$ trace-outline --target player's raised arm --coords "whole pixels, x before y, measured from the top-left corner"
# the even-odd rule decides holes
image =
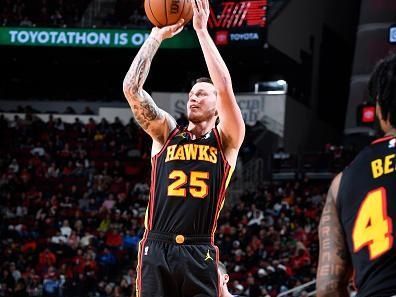
[[[318,231],[319,235],[320,250],[317,273],[317,297],[345,297],[349,296],[347,288],[350,277],[350,260],[347,247],[345,241],[343,231],[340,223],[335,201],[337,196],[341,177],[340,173],[333,181],[327,196],[326,202],[322,214]]]
[[[219,128],[225,149],[234,149],[238,150],[243,141],[245,132],[245,127],[241,112],[237,104],[233,90],[231,78],[229,71],[217,48],[207,30],[207,23],[210,11],[208,0],[192,0],[194,14],[193,17],[193,25],[198,37],[204,56],[211,79],[218,93],[218,112],[220,120]]]
[[[175,120],[167,113],[158,107],[148,93],[142,88],[147,77],[151,64],[153,58],[163,40],[172,37],[180,32],[183,28],[183,20],[181,19],[177,24],[160,28],[154,27],[151,32],[148,38],[144,43],[135,57],[124,79],[123,86],[124,93],[136,119],[139,124],[154,140],[163,145],[170,131],[175,128],[176,124]]]

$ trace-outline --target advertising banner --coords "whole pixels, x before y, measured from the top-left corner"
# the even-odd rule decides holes
[[[22,28],[0,27],[0,45],[25,46],[39,46],[62,47],[85,47],[108,48],[139,48],[149,35],[150,30],[123,30],[105,29],[53,28]],[[164,41],[161,47],[166,48],[195,48],[199,46],[194,31],[185,30],[173,38]]]

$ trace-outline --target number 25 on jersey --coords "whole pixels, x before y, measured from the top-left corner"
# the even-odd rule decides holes
[[[185,172],[181,170],[173,170],[169,175],[169,180],[174,180],[168,187],[168,196],[186,197],[187,191],[187,187],[192,197],[201,199],[205,198],[208,194],[208,185],[205,181],[209,179],[209,173],[200,171],[191,171],[188,177]],[[188,186],[185,185],[188,183]]]
[[[367,246],[369,251],[370,260],[374,260],[391,249],[393,244],[392,227],[392,219],[388,217],[387,208],[387,194],[385,188],[381,187],[368,193],[361,205],[357,216],[354,225],[352,237],[354,252],[357,253],[363,248]]]

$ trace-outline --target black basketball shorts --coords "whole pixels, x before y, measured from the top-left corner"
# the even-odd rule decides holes
[[[218,248],[211,244],[210,236],[188,236],[176,235],[154,232],[149,232],[143,238],[139,245],[138,263],[137,272],[137,297],[219,297],[219,278],[217,266],[218,260]]]

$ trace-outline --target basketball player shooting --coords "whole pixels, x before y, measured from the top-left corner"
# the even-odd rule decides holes
[[[139,247],[137,274],[137,296],[142,297],[157,296],[168,297],[219,296],[219,277],[217,263],[219,256],[218,250],[214,243],[214,235],[219,214],[224,202],[226,188],[236,162],[238,153],[244,137],[245,128],[242,116],[234,95],[230,74],[207,29],[209,10],[208,0],[193,0],[193,25],[200,43],[211,79],[200,79],[192,88],[188,95],[187,114],[189,122],[187,127],[178,127],[174,118],[156,105],[151,96],[142,89],[153,58],[163,40],[174,36],[182,30],[184,20],[180,20],[177,24],[160,28],[154,27],[136,56],[124,80],[123,89],[137,122],[152,137],[152,173],[150,197],[146,214],[145,225],[146,229]]]
[[[394,241],[396,226],[396,100],[396,54],[381,61],[376,67],[370,79],[369,86],[370,97],[376,100],[376,113],[385,137],[378,139],[359,153],[353,162],[340,174],[334,179],[329,191],[320,222],[319,231],[320,251],[317,278],[317,297],[336,297],[349,296],[347,286],[352,275],[358,292],[356,297],[387,297],[396,296],[396,247]]]

